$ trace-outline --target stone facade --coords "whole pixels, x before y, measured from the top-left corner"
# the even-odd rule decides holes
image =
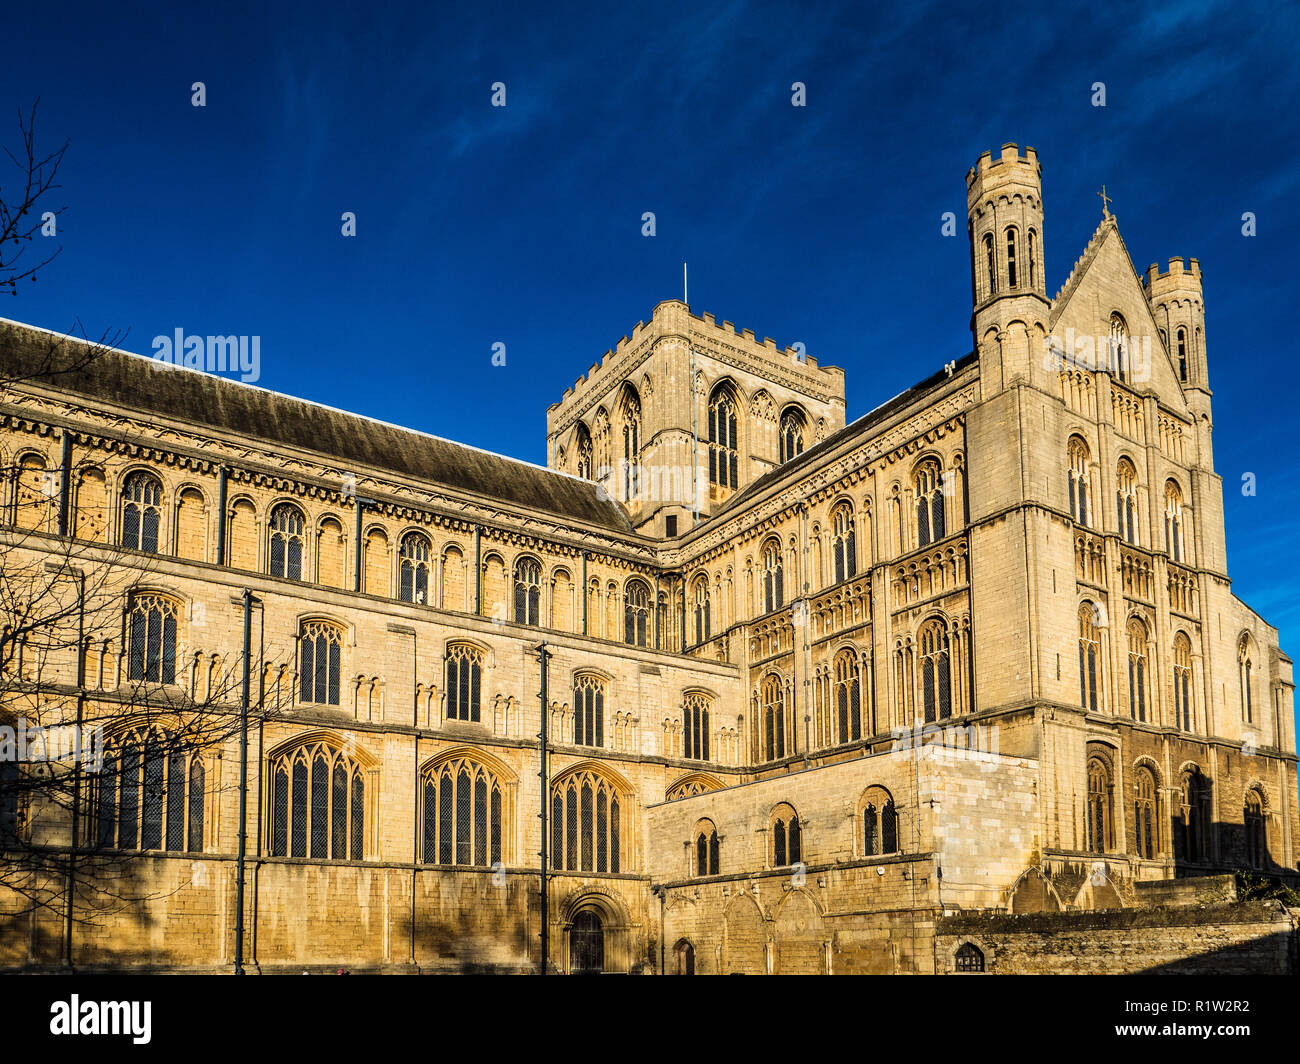
[[[234,959],[240,705],[247,590],[250,688],[244,962],[258,970],[536,971],[544,928],[554,971],[948,972],[974,935],[990,970],[1047,970],[1031,958],[1051,935],[1110,935],[1087,970],[1141,968],[1148,937],[1164,963],[1203,951],[1152,908],[1177,881],[1243,866],[1293,876],[1299,830],[1291,663],[1269,625],[1230,592],[1220,478],[1213,467],[1201,266],[1194,260],[1138,273],[1108,212],[1056,297],[1046,295],[1039,160],[1010,144],[968,173],[975,349],[847,426],[842,371],[667,300],[547,410],[549,470],[121,352],[94,353],[21,324],[0,324],[0,440],[10,477],[1,534],[8,582],[42,579],[66,607],[70,572],[84,574],[78,636],[44,640],[7,633],[0,711],[8,722],[104,724],[107,768],[77,776],[75,802],[1,779],[0,967],[222,969]],[[1253,912],[1219,916],[1223,949],[1275,933],[1287,917]],[[61,609],[48,630],[70,633],[77,610]],[[550,864],[544,919],[539,859]],[[50,350],[74,364],[50,373]]]

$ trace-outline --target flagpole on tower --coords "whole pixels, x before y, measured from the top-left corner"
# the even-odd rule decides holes
[[[683,267],[683,301],[689,308],[687,273],[687,264],[684,260]]]

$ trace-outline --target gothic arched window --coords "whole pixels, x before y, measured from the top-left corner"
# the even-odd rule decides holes
[[[921,464],[914,477],[914,486],[917,516],[918,546],[922,547],[941,539],[946,535],[943,484],[943,474],[937,461],[930,459]]]
[[[898,822],[898,816],[894,802],[888,791],[881,787],[874,786],[868,790],[863,808],[863,856],[887,855],[900,852]]]
[[[177,633],[178,604],[168,597],[152,593],[133,595],[128,616],[128,680],[170,684],[176,682]]]
[[[1165,518],[1167,551],[1173,561],[1181,563],[1184,559],[1183,542],[1183,501],[1181,489],[1175,481],[1170,480],[1166,482],[1165,495]]]
[[[695,641],[698,645],[708,640],[711,635],[710,600],[709,588],[707,576],[701,576],[697,578],[693,586],[695,633]]]
[[[793,807],[783,803],[773,811],[770,821],[770,831],[772,839],[772,867],[785,867],[802,861],[801,824]]]
[[[972,943],[967,942],[960,946],[954,955],[955,967],[958,973],[981,973],[985,971],[985,961],[984,954]]]
[[[982,239],[986,269],[986,277],[989,296],[995,295],[998,289],[996,256],[993,235],[987,232]]]
[[[857,654],[847,648],[840,651],[834,659],[834,706],[835,718],[834,725],[835,743],[840,744],[858,740],[862,738],[861,687]]]
[[[103,764],[93,781],[92,807],[95,811],[95,843],[104,848],[200,852],[203,848],[204,824],[205,767],[200,751],[173,734],[157,727],[136,728],[105,743]]]
[[[272,510],[268,524],[269,532],[269,575],[297,580],[302,580],[302,562],[304,551],[304,518],[301,510],[289,503],[281,503]]]
[[[1253,723],[1253,646],[1249,635],[1243,635],[1239,643],[1238,653],[1239,667],[1239,682],[1241,698],[1242,716],[1243,722]]]
[[[1110,847],[1112,817],[1110,771],[1101,757],[1091,757],[1087,763],[1087,850],[1096,853],[1106,853]]]
[[[591,436],[585,424],[579,422],[575,432],[574,452],[575,456],[575,475],[585,479],[592,479],[593,448]]]
[[[685,696],[683,709],[684,739],[684,756],[689,759],[708,760],[710,755],[710,712],[711,700],[705,695],[698,693],[690,693]]]
[[[1210,793],[1208,783],[1198,769],[1194,767],[1182,773],[1179,810],[1175,823],[1175,855],[1177,859],[1198,863],[1207,859],[1207,840],[1205,834],[1206,817]]]
[[[785,756],[785,703],[783,686],[780,677],[775,674],[770,674],[763,679],[760,690],[761,700],[763,753],[764,760],[775,760]]]
[[[1246,841],[1246,859],[1249,866],[1259,868],[1264,866],[1267,853],[1266,830],[1264,815],[1264,806],[1261,794],[1255,787],[1246,792],[1244,804],[1244,822]]]
[[[1097,713],[1099,706],[1099,692],[1101,660],[1100,634],[1096,623],[1097,611],[1092,603],[1084,602],[1079,609],[1079,665],[1081,689],[1081,704],[1084,709]]]
[[[471,644],[456,643],[447,646],[445,663],[446,713],[448,719],[472,722],[480,722],[481,683],[483,652]]]
[[[552,813],[551,819],[553,868],[562,870],[617,874],[622,870],[622,796],[609,780],[589,769],[577,769],[556,780],[551,789]]]
[[[514,619],[516,623],[536,626],[540,624],[541,566],[535,559],[525,557],[517,560],[514,569]]]
[[[711,820],[703,819],[696,824],[694,832],[695,874],[699,876],[714,875],[719,874],[719,841],[715,825]]]
[[[1148,635],[1146,627],[1138,618],[1131,618],[1127,626],[1130,712],[1131,719],[1146,722],[1147,699],[1148,651],[1147,643]]]
[[[832,514],[832,546],[834,577],[836,583],[853,578],[856,574],[856,557],[855,526],[853,508],[847,501],[836,506]]]
[[[408,532],[402,539],[399,546],[399,575],[400,597],[402,601],[423,604],[428,602],[431,545],[427,537],[417,532]]]
[[[1082,526],[1088,525],[1089,509],[1089,454],[1087,445],[1079,436],[1071,436],[1068,446],[1068,483],[1070,511],[1075,523]]]
[[[1027,232],[1028,248],[1027,265],[1029,280],[1029,286],[1032,290],[1037,284],[1036,260],[1037,252],[1036,246],[1037,240],[1035,230],[1031,228]]]
[[[498,775],[472,757],[463,756],[452,758],[425,769],[421,776],[421,795],[423,810],[423,864],[490,866],[503,861],[503,841],[509,838],[507,827],[507,793]]]
[[[1127,326],[1122,316],[1117,313],[1112,313],[1110,320],[1109,343],[1110,367],[1120,381],[1127,381],[1131,356]]]
[[[1134,793],[1134,818],[1137,854],[1142,859],[1154,859],[1159,847],[1159,823],[1157,813],[1157,794],[1155,778],[1150,768],[1140,765],[1135,772]]]
[[[1127,458],[1121,458],[1117,467],[1117,487],[1116,491],[1118,530],[1121,537],[1127,543],[1137,545],[1137,479],[1135,467]]]
[[[1176,347],[1180,381],[1187,382],[1188,378],[1187,345],[1186,330],[1180,327],[1176,333]]]
[[[270,855],[358,861],[364,859],[365,807],[365,784],[363,772],[356,761],[330,743],[323,741],[301,746],[278,755],[270,762]]]
[[[713,389],[708,402],[708,431],[709,483],[725,488],[736,488],[738,484],[738,439],[737,402],[734,389],[729,382],[721,382]]]
[[[762,549],[763,603],[763,612],[770,612],[783,607],[783,568],[781,547],[779,540],[772,538],[765,542]]]
[[[792,406],[783,411],[780,421],[780,462],[784,463],[804,452],[807,427],[807,418],[798,406]]]
[[[161,511],[162,486],[158,478],[144,471],[138,471],[129,475],[123,485],[122,502],[121,543],[123,547],[154,553],[158,552]]]
[[[620,409],[623,427],[625,492],[625,498],[632,501],[639,492],[639,474],[641,434],[641,406],[637,395],[630,385],[625,385],[623,401]]]
[[[630,645],[645,647],[649,646],[649,629],[650,595],[648,586],[641,580],[630,580],[625,587],[625,642]]]
[[[343,633],[339,626],[325,621],[314,620],[303,623],[300,633],[300,698],[300,702],[340,706],[341,658]]]
[[[1194,730],[1194,720],[1192,706],[1192,690],[1191,679],[1192,665],[1190,640],[1184,633],[1178,632],[1175,636],[1173,646],[1173,691],[1176,727],[1189,732]]]
[[[925,625],[919,632],[921,680],[925,722],[931,722],[952,716],[950,651],[948,629],[942,620],[936,618]]]
[[[606,683],[601,677],[589,674],[583,674],[574,679],[574,744],[603,747]]]
[[[1017,231],[1015,227],[1007,227],[1006,232],[1006,247],[1007,265],[1008,287],[1012,289],[1016,288],[1018,283],[1016,250],[1017,244]]]

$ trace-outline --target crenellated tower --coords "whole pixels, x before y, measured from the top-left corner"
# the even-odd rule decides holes
[[[1035,149],[1027,147],[1022,157],[1015,143],[1004,144],[996,162],[985,151],[967,174],[968,204],[968,230],[970,239],[973,312],[971,322],[974,344],[981,357],[982,373],[990,375],[994,390],[1034,376],[1049,307],[1045,286],[1041,168]]]

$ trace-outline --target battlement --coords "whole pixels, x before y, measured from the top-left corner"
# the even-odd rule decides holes
[[[1157,263],[1150,264],[1142,279],[1149,300],[1177,291],[1200,291],[1203,279],[1199,260],[1193,257],[1186,261],[1181,257],[1173,257],[1168,260],[1168,271],[1161,272]]]
[[[679,332],[683,315],[689,320],[691,330],[713,335],[713,339],[742,340],[765,352],[767,357],[773,359],[782,357],[791,364],[786,369],[820,379],[824,384],[827,377],[832,379],[835,387],[842,388],[843,371],[836,366],[820,367],[815,357],[801,354],[789,345],[781,349],[771,337],[763,337],[761,344],[752,328],[736,328],[730,320],[718,324],[713,313],[693,314],[682,300],[663,300],[655,306],[650,323],[638,322],[629,337],[625,335],[565,391],[560,401],[550,406],[548,411],[561,407],[629,349],[638,345],[648,329],[661,333]]]
[[[1039,187],[1041,182],[1041,166],[1035,148],[1027,146],[1021,156],[1017,143],[1009,142],[1002,146],[1000,159],[993,161],[991,151],[984,151],[979,157],[976,165],[970,168],[967,175],[968,200],[973,203],[980,190],[986,191],[1005,183],[1016,183]]]

